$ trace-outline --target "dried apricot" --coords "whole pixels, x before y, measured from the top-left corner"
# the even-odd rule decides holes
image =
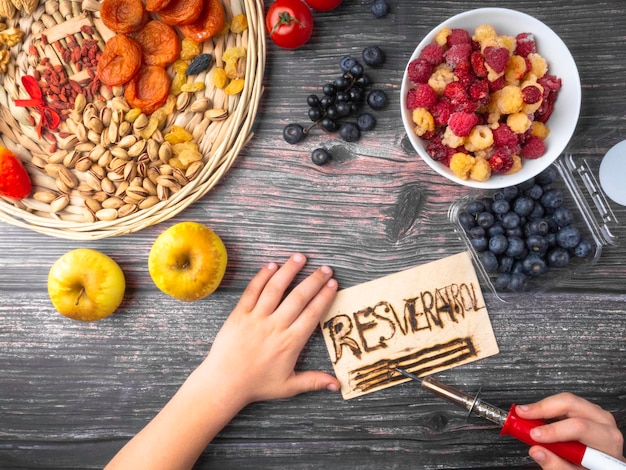
[[[150,12],[157,12],[163,9],[169,4],[171,0],[146,0],[146,10]]]
[[[111,86],[123,85],[132,79],[141,66],[142,52],[140,44],[132,38],[122,34],[117,34],[107,41],[101,57],[97,65],[97,74],[102,83]]]
[[[191,24],[181,26],[180,30],[184,36],[197,42],[202,42],[209,39],[221,31],[224,25],[225,17],[224,8],[220,0],[206,0],[200,16]]]
[[[150,114],[166,102],[169,92],[170,80],[166,70],[162,67],[151,65],[144,65],[131,81],[125,86],[125,98],[130,105],[141,109],[143,113]]]
[[[111,30],[115,32],[126,34],[137,31],[141,28],[147,19],[147,15],[142,0],[103,0],[100,9],[101,18],[104,24]]]
[[[174,62],[178,57],[180,49],[178,37],[174,29],[161,21],[154,20],[147,23],[135,36],[135,40],[142,46],[144,62],[149,65],[156,65],[164,67]]]
[[[204,0],[171,0],[166,7],[158,12],[161,19],[164,23],[171,25],[186,25],[195,22],[197,17],[202,13]]]

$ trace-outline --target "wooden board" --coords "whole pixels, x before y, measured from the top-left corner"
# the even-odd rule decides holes
[[[426,375],[493,355],[499,352],[482,293],[469,253],[464,252],[393,274],[340,291],[325,317],[320,322],[324,337],[345,400],[408,381],[405,377],[395,370],[397,366],[419,375]]]

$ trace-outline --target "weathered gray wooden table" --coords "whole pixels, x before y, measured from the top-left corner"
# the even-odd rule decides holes
[[[347,1],[334,12],[316,14],[316,28],[310,44],[296,51],[279,50],[269,43],[264,95],[256,123],[256,135],[218,187],[176,218],[132,235],[86,243],[55,239],[3,224],[0,233],[0,468],[98,469],[163,406],[188,374],[204,358],[214,336],[251,277],[268,260],[282,261],[295,250],[309,254],[311,267],[325,262],[333,266],[342,288],[458,252],[463,248],[445,217],[449,204],[467,191],[436,175],[408,146],[399,116],[399,90],[403,69],[416,44],[433,27],[454,14],[479,6],[511,7],[529,13],[551,26],[569,47],[580,69],[584,98],[578,129],[590,133],[598,148],[579,146],[576,152],[587,153],[597,171],[605,131],[626,126],[626,3],[611,1],[487,1],[479,2],[391,0],[392,13],[379,21],[369,13],[369,0]],[[478,419],[467,420],[464,413],[408,384],[346,402],[337,394],[319,393],[247,407],[209,446],[198,463],[197,468],[337,468],[356,469],[411,468],[535,468],[524,445],[500,436],[496,427]],[[481,385],[483,399],[506,408],[511,402],[529,402],[563,390],[575,392],[614,412],[622,431],[626,431],[626,230],[616,229],[622,244],[606,249],[599,262],[560,287],[518,304],[503,304],[486,292],[487,304],[501,351],[496,356],[439,374],[443,380],[473,392]],[[339,58],[379,43],[387,54],[386,66],[371,73],[377,84],[388,92],[392,104],[378,114],[378,128],[353,145],[318,133],[298,147],[283,142],[280,131],[287,122],[306,122],[305,97],[337,74]],[[164,228],[182,220],[196,220],[212,226],[224,240],[231,257],[225,279],[217,293],[193,304],[174,301],[157,290],[147,272],[147,257],[152,242]],[[103,322],[84,324],[65,319],[54,311],[46,291],[47,270],[58,256],[81,245],[97,249],[115,257],[127,275],[128,290],[119,312]],[[320,334],[313,336],[298,366],[331,370],[329,358]],[[310,151],[320,143],[332,148],[336,158],[328,166],[316,167],[310,162]],[[612,205],[620,221],[626,223],[626,208]]]

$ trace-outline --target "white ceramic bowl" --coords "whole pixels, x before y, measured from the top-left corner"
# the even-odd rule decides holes
[[[460,179],[445,165],[432,159],[426,152],[427,141],[414,134],[411,113],[406,106],[406,97],[408,90],[414,86],[408,78],[406,68],[403,77],[401,88],[401,105],[403,125],[413,146],[425,162],[438,173],[459,184],[472,187],[490,189],[505,187],[521,183],[540,173],[557,159],[571,139],[578,121],[581,103],[581,84],[576,64],[566,45],[552,29],[533,17],[518,11],[501,8],[482,8],[465,12],[452,17],[436,27],[420,42],[407,64],[418,57],[424,47],[434,41],[434,37],[443,27],[464,29],[472,34],[475,28],[483,24],[493,25],[497,34],[515,36],[523,31],[534,34],[537,45],[537,52],[547,60],[550,75],[555,75],[561,79],[562,85],[555,103],[554,110],[547,123],[550,133],[546,140],[546,152],[542,157],[532,160],[524,159],[523,169],[513,175],[494,175],[486,182]]]

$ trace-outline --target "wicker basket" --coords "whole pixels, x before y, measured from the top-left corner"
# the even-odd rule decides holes
[[[33,192],[30,197],[18,201],[0,197],[0,220],[47,235],[74,240],[92,240],[132,233],[175,216],[208,192],[230,168],[243,146],[249,141],[261,94],[265,60],[265,41],[263,4],[258,0],[223,0],[228,22],[238,10],[246,15],[248,26],[243,32],[217,36],[203,43],[203,52],[210,52],[215,60],[207,71],[189,80],[205,82],[205,89],[191,94],[191,103],[206,97],[211,108],[222,108],[228,116],[219,120],[207,119],[208,110],[191,111],[177,108],[154,134],[159,145],[172,125],[179,125],[191,132],[203,156],[203,165],[190,179],[159,195],[157,203],[145,208],[126,198],[126,211],[111,220],[99,220],[97,210],[84,184],[88,175],[75,167],[77,147],[65,148],[68,142],[77,143],[63,124],[55,131],[45,132],[39,138],[35,124],[42,118],[37,109],[16,106],[13,100],[29,98],[20,81],[23,75],[32,75],[40,63],[32,53],[36,47],[48,57],[64,48],[41,44],[41,33],[70,19],[85,18],[94,26],[89,36],[103,46],[106,40],[99,17],[99,2],[95,0],[44,0],[32,14],[8,20],[8,26],[14,26],[25,32],[23,40],[11,49],[11,59],[6,74],[0,76],[4,86],[0,88],[0,143],[20,157],[25,164],[33,182]],[[220,65],[223,52],[233,46],[243,46],[247,51],[245,62],[245,86],[239,94],[229,95],[213,85],[211,74],[214,66]],[[58,184],[54,174],[46,170],[46,165],[57,163],[65,151],[64,165],[76,176],[77,185],[70,187]],[[33,197],[38,193],[52,193],[70,201],[65,208],[40,197]],[[97,103],[99,112],[103,106],[115,109],[111,88],[103,86],[109,90],[96,98],[107,104]],[[70,68],[59,52],[53,61]],[[116,188],[117,194],[111,190],[110,196],[120,199],[126,195]],[[79,42],[85,38],[84,33],[77,33]],[[174,76],[171,65],[167,72]],[[157,161],[153,166],[160,166],[162,162]],[[150,160],[143,155],[149,167]],[[119,180],[114,187],[119,188]]]

